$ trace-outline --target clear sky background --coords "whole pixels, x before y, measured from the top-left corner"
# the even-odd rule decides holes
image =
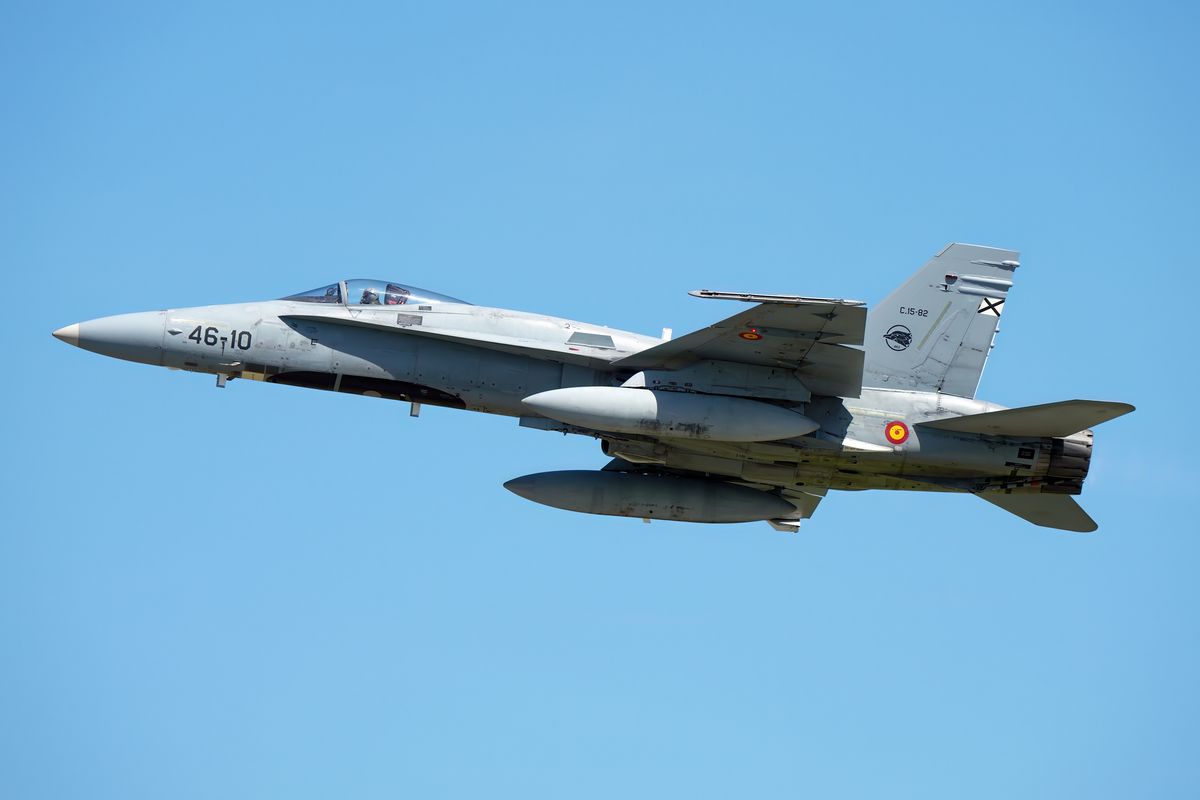
[[[11,293],[4,319],[3,532],[0,536],[0,796],[9,798],[448,797],[1196,797],[1200,790],[1200,652],[1196,446],[1198,27],[1192,4],[402,3],[24,3],[0,2],[0,256]],[[520,429],[513,420],[428,407],[417,421],[398,403],[237,381],[219,392],[209,377],[108,360],[52,340],[55,327],[112,313],[277,297],[346,277],[389,277],[488,305],[539,311],[647,333],[694,330],[741,308],[686,296],[697,288],[879,299],[951,240],[1021,249],[1022,265],[979,396],[1011,406],[1077,398],[1130,401],[1139,411],[1102,427],[1082,503],[1101,525],[1093,536],[1041,530],[969,496],[834,492],[797,537],[761,525],[700,526],[576,515],[531,504],[501,488],[511,476],[606,463],[595,441]]]

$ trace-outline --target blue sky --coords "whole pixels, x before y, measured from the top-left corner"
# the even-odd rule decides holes
[[[6,316],[4,531],[0,538],[0,796],[28,798],[389,797],[1182,797],[1200,792],[1198,557],[1191,400],[1196,396],[1192,280],[1198,210],[1196,14],[1188,4],[527,4],[3,4],[0,11],[0,256],[19,297]],[[48,334],[66,323],[127,311],[277,297],[344,277],[381,275],[490,305],[546,312],[651,334],[699,328],[737,309],[684,294],[702,288],[880,299],[950,240],[1019,248],[1023,262],[979,396],[1011,406],[1082,397],[1135,403],[1138,413],[1101,427],[1083,504],[1102,526],[1094,536],[1058,534],[1030,526],[974,498],[898,493],[833,494],[797,537],[756,525],[692,526],[574,515],[526,503],[500,486],[514,475],[605,463],[595,442],[521,429],[512,420],[432,408],[413,421],[402,404],[241,382],[217,392],[210,378],[118,362],[64,346]]]

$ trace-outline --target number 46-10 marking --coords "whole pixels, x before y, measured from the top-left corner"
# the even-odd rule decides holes
[[[205,327],[197,325],[186,339],[209,346],[216,346],[220,341],[223,345],[225,337],[219,337],[218,329],[214,327]],[[252,337],[251,332],[233,330],[228,337],[228,341],[231,347],[243,350],[250,350],[252,343]]]

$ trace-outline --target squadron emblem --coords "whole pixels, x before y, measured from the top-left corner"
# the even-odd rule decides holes
[[[903,325],[896,324],[892,326],[883,337],[886,340],[888,347],[894,351],[903,351],[912,343],[912,334],[910,329]]]

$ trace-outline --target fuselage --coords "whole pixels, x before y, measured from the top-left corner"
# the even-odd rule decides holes
[[[632,434],[581,429],[535,414],[522,401],[541,392],[574,387],[620,387],[634,377],[634,371],[619,369],[613,362],[661,343],[662,339],[561,318],[462,303],[410,301],[392,305],[280,300],[184,308],[107,317],[64,328],[55,335],[82,348],[123,359],[175,369],[214,374],[224,380],[241,378],[517,417],[528,427],[597,436],[608,454],[636,464],[656,465],[767,486],[972,491],[985,487],[1030,485],[1048,474],[1056,445],[1046,437],[984,437],[916,427],[924,421],[997,410],[1002,406],[939,393],[867,388],[856,398],[812,397],[805,402],[775,402],[820,424],[812,434],[774,441],[742,442],[647,438]],[[1090,454],[1090,430],[1073,436]],[[897,422],[903,426],[903,441],[887,432]]]
[[[680,337],[652,337],[557,317],[481,306],[398,282],[369,279],[345,280],[275,300],[122,315],[66,326],[53,334],[70,344],[118,358],[217,376],[218,387],[239,378],[410,402],[414,416],[424,403],[517,418],[523,427],[593,437],[610,460],[600,469],[535,473],[509,480],[504,486],[532,502],[585,513],[698,522],[768,521],[776,530],[793,531],[813,513],[829,489],[883,489],[973,493],[989,503],[1039,526],[1072,531],[1096,530],[1096,524],[1070,496],[1081,493],[1093,450],[1091,427],[1135,410],[1125,402],[1070,400],[1011,409],[974,399],[1019,262],[1017,251],[951,242],[871,310],[860,300],[698,289],[692,296],[750,306]]]

